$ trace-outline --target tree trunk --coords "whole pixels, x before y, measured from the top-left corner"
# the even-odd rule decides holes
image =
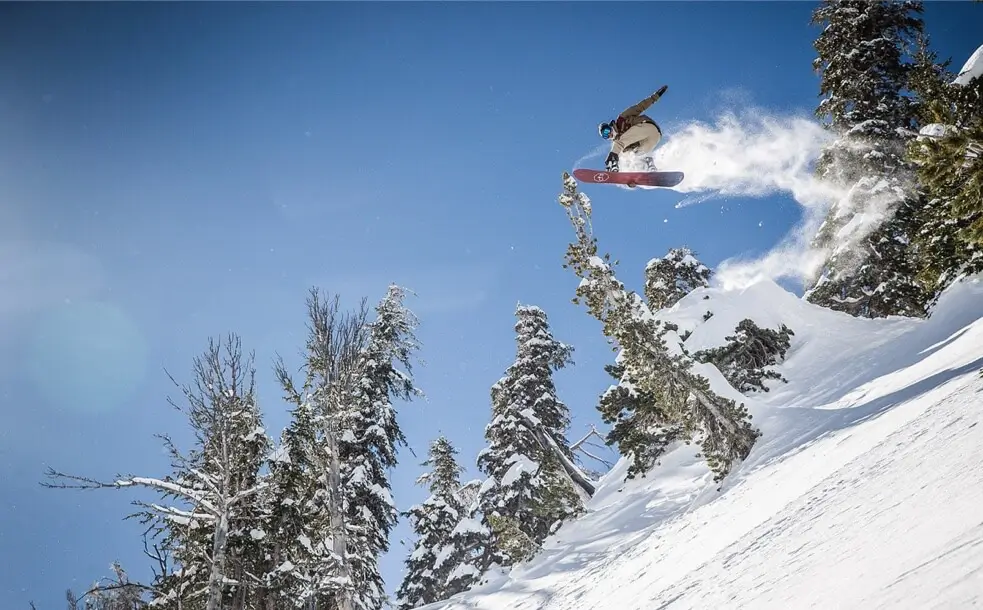
[[[206,610],[220,610],[223,592],[226,551],[229,523],[229,511],[227,506],[222,506],[219,517],[216,523],[213,542],[211,568],[208,583],[208,596]]]
[[[341,493],[341,467],[336,429],[336,418],[329,423],[329,435],[328,442],[330,454],[329,473],[329,482],[331,503],[330,508],[332,526],[333,550],[340,561],[338,576],[344,581],[349,580],[338,592],[337,610],[352,610],[352,595],[349,569],[347,559],[347,533],[344,515],[343,499]]]
[[[594,485],[586,475],[572,462],[564,455],[556,441],[549,432],[535,426],[533,422],[523,415],[523,416],[530,425],[530,429],[539,440],[542,447],[547,449],[553,453],[558,459],[564,470],[575,484],[589,497],[593,496],[596,490]]]
[[[565,471],[574,483],[589,497],[593,497],[596,490],[594,485],[573,462],[568,459],[559,448],[557,443],[548,432],[543,434],[553,453],[559,460]]]

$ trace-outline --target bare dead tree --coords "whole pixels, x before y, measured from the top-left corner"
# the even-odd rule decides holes
[[[572,452],[579,452],[588,457],[610,468],[614,465],[611,462],[595,455],[585,449],[588,446],[604,449],[603,445],[589,442],[592,437],[597,437],[603,444],[604,440],[604,436],[598,431],[594,425],[590,425],[590,430],[586,435],[569,446]]]
[[[144,592],[153,588],[130,581],[127,574],[120,564],[114,562],[113,567],[114,576],[110,579],[103,579],[76,599],[69,598],[71,609],[73,602],[76,607],[81,600],[86,600],[85,606],[86,610],[140,610],[147,607],[147,603],[143,598]]]
[[[179,477],[118,476],[114,482],[104,482],[91,478],[68,474],[49,468],[46,475],[53,483],[42,483],[44,487],[82,489],[142,487],[155,490],[167,498],[176,498],[190,504],[192,508],[134,501],[152,514],[170,523],[201,523],[209,526],[213,533],[210,553],[201,558],[209,567],[206,610],[219,610],[224,586],[226,558],[230,523],[236,518],[242,505],[266,486],[265,482],[244,486],[237,466],[241,444],[241,416],[254,408],[254,370],[251,354],[247,363],[243,362],[239,338],[234,334],[229,336],[223,355],[222,341],[210,340],[208,350],[194,361],[195,384],[181,388],[187,403],[183,408],[169,401],[185,414],[196,438],[196,447],[186,454],[179,452],[166,436],[162,437]]]

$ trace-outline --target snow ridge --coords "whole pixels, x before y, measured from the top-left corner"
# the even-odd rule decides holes
[[[983,364],[983,275],[950,286],[929,319],[861,319],[806,303],[768,279],[744,288],[700,288],[660,314],[690,333],[684,345],[690,351],[721,345],[740,320],[748,316],[765,328],[787,324],[795,333],[786,360],[775,367],[789,382],[769,381],[771,392],[745,396],[730,387],[712,365],[701,365],[716,392],[746,403],[764,434],[746,461],[715,491],[706,468],[687,446],[672,453],[645,478],[624,482],[627,461],[623,459],[603,478],[583,517],[566,523],[546,541],[539,556],[472,590],[426,609],[547,610],[620,609],[873,607],[896,608],[963,607],[983,602],[983,531],[978,508],[983,500],[983,466],[977,449],[983,442],[980,369]]]

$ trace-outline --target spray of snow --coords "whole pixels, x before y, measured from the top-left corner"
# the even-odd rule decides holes
[[[856,214],[837,236],[835,247],[838,251],[851,249],[879,225],[905,194],[904,189],[890,188],[885,185],[860,185],[873,193],[851,198],[851,186],[819,178],[815,173],[815,162],[822,151],[840,136],[804,114],[776,114],[750,105],[740,111],[724,111],[713,123],[693,122],[665,130],[670,134],[653,155],[657,167],[685,172],[686,179],[672,190],[689,194],[677,207],[682,207],[722,196],[761,197],[786,194],[801,207],[802,220],[770,251],[757,258],[728,260],[719,264],[714,281],[724,288],[743,288],[763,279],[788,278],[804,282],[814,277],[831,252],[813,248],[811,243],[832,204],[836,202],[842,214]],[[848,146],[840,139],[836,144],[840,148]]]
[[[610,149],[610,143],[604,142],[595,147],[593,150],[579,158],[573,165],[574,168],[578,168],[582,167],[582,164],[591,159],[605,157]]]
[[[898,202],[905,197],[907,188],[878,183],[843,184],[822,179],[815,174],[815,163],[823,149],[833,143],[842,150],[870,145],[847,143],[838,134],[827,129],[806,112],[781,114],[755,106],[746,95],[731,94],[713,122],[698,121],[664,126],[665,138],[652,155],[658,169],[684,171],[686,179],[671,190],[688,195],[675,206],[681,208],[721,197],[764,197],[778,195],[788,195],[801,207],[801,221],[768,252],[758,258],[726,260],[717,267],[714,282],[722,287],[740,289],[763,279],[777,280],[787,278],[805,283],[811,281],[831,253],[850,250],[892,214]],[[811,244],[834,202],[839,213],[852,216],[835,238],[834,250],[817,250]],[[620,162],[624,171],[642,170],[641,160],[632,154],[623,154]],[[609,145],[604,143],[576,161],[577,166],[589,159],[606,155]],[[976,70],[972,61],[962,70],[968,74]],[[854,196],[854,189],[863,189],[861,196]]]
[[[844,188],[816,178],[814,164],[822,149],[836,137],[810,117],[795,114],[775,115],[753,106],[739,112],[725,111],[712,123],[694,122],[667,129],[668,135],[663,145],[656,149],[654,157],[657,167],[685,171],[686,179],[673,190],[691,195],[676,206],[683,207],[722,196],[758,197],[788,194],[802,207],[802,221],[771,251],[756,259],[724,261],[717,270],[715,281],[722,286],[735,288],[749,285],[763,278],[776,279],[784,277],[803,279],[811,276],[828,254],[811,248],[810,243],[832,203],[846,197]]]
[[[686,179],[673,190],[690,193],[711,193],[726,196],[765,196],[783,192],[791,193],[804,207],[822,206],[840,194],[813,176],[813,163],[825,145],[832,141],[832,135],[815,121],[799,116],[770,116],[759,110],[753,109],[739,114],[727,112],[712,124],[693,122],[672,130],[663,145],[656,149],[654,156],[657,167],[685,171]]]

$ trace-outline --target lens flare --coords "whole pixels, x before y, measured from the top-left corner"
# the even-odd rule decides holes
[[[50,406],[83,413],[97,414],[110,412],[127,404],[145,378],[148,346],[137,325],[120,309],[110,304],[95,302],[65,304],[52,309],[42,316],[31,339],[26,361],[27,375],[40,395]]]

